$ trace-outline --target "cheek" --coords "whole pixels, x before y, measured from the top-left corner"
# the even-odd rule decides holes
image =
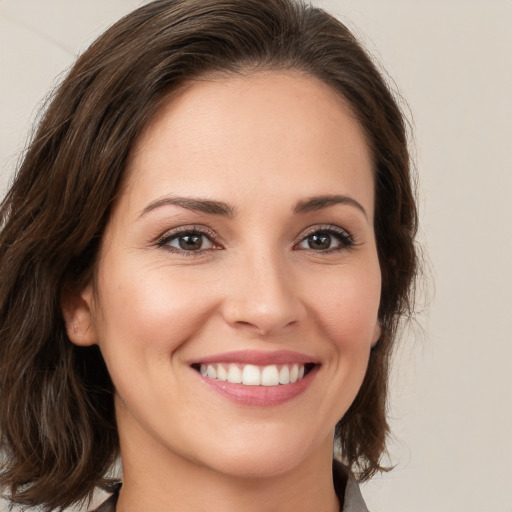
[[[309,294],[309,307],[318,322],[333,344],[341,349],[361,349],[365,351],[375,340],[375,334],[378,329],[377,322],[381,288],[380,273],[378,265],[373,265],[369,268],[359,270],[355,268],[339,269],[329,275],[317,276],[308,287],[313,291]]]
[[[310,294],[309,308],[327,345],[329,352],[324,368],[326,379],[325,399],[319,406],[317,411],[318,415],[326,418],[325,425],[333,426],[344,416],[355,398],[363,382],[367,370],[371,347],[375,340],[375,334],[378,329],[377,319],[380,296],[380,272],[371,267],[363,272],[352,266],[345,269],[339,268],[329,277],[315,279],[318,286],[311,288],[316,291]]]
[[[167,357],[191,336],[193,332],[198,330],[204,320],[215,306],[213,297],[209,297],[203,281],[182,270],[178,275],[165,267],[124,269],[118,266],[109,273],[109,279],[103,279],[104,286],[100,290],[100,302],[102,306],[98,316],[100,345],[120,346],[124,349],[130,346],[137,351],[148,351],[165,353]],[[126,279],[127,275],[139,278]]]

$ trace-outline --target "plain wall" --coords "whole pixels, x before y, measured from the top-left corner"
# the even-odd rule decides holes
[[[372,512],[512,512],[512,338],[510,331],[512,304],[512,216],[510,208],[512,197],[512,0],[321,0],[314,2],[332,12],[352,28],[391,75],[410,106],[415,128],[415,150],[420,181],[421,241],[427,249],[430,266],[428,285],[431,297],[429,312],[418,319],[423,327],[410,330],[403,339],[393,374],[390,410],[394,435],[389,454],[395,470],[363,486],[363,493]],[[112,22],[141,3],[135,0],[0,0],[0,192],[4,193],[41,100],[79,52]]]

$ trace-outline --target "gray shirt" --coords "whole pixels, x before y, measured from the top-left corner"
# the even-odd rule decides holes
[[[360,491],[359,487],[352,474],[349,474],[346,487],[344,500],[342,510],[341,512],[369,512],[364,501]]]

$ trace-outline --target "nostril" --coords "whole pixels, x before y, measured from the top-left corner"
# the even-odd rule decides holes
[[[235,284],[223,303],[222,308],[223,318],[234,328],[254,330],[264,337],[298,325],[305,318],[306,312],[304,305],[293,293],[278,289],[274,286],[270,285],[262,290],[262,285],[254,285],[251,290],[250,286],[238,289]]]
[[[252,326],[256,327],[255,325],[250,322],[246,321],[238,320],[240,321],[236,321],[236,324],[243,326]]]

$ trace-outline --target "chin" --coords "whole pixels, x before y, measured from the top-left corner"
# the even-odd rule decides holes
[[[219,448],[216,452],[223,455],[210,461],[210,467],[218,472],[246,479],[254,479],[272,477],[283,475],[296,469],[313,457],[313,454],[325,453],[325,457],[330,461],[332,454],[332,435],[322,441],[312,441],[304,437],[290,435],[289,427],[283,435],[272,435],[268,434],[254,435],[253,439],[242,438],[230,443],[227,447]]]

